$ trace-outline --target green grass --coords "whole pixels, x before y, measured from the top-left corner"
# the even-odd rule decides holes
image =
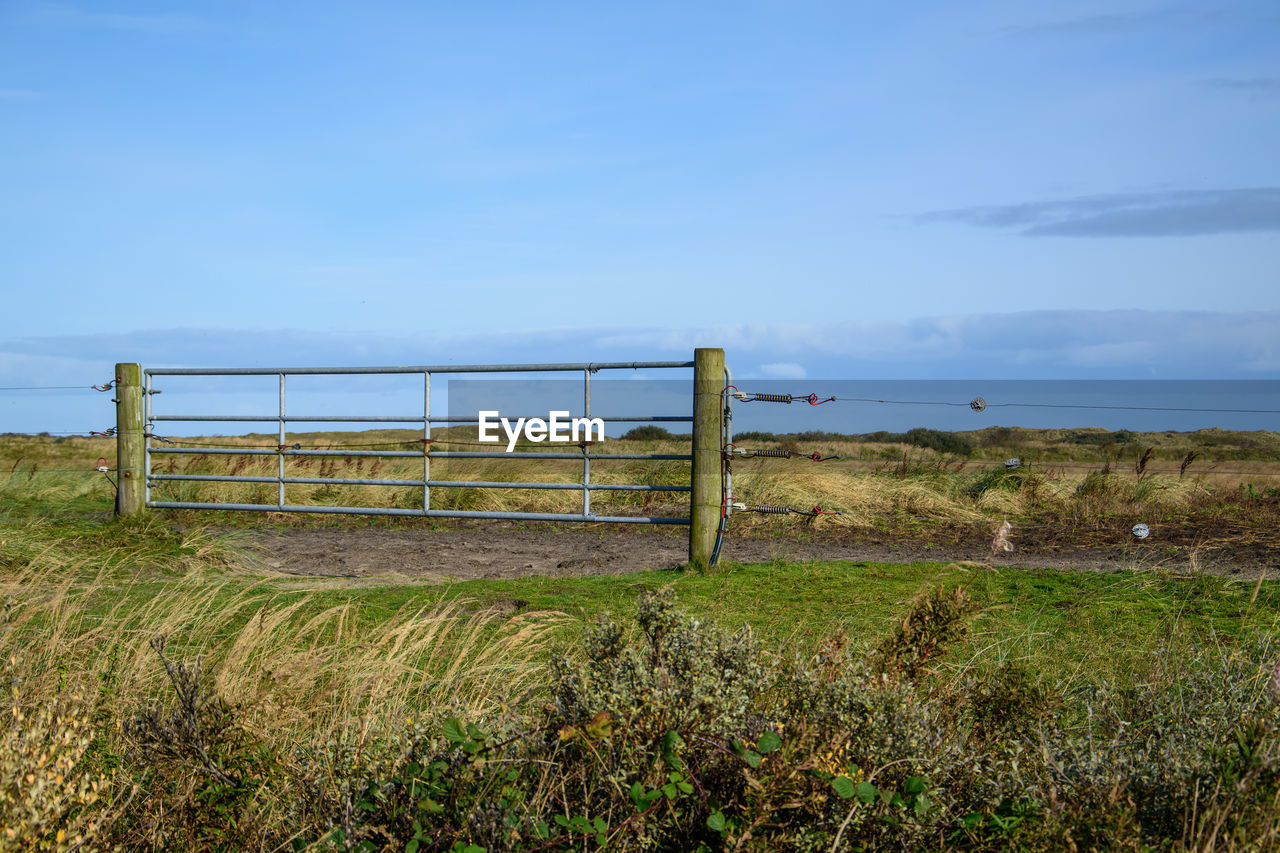
[[[26,492],[6,483],[4,511],[0,516],[0,571],[44,560],[60,563],[62,580],[86,590],[81,606],[91,615],[144,604],[180,586],[189,592],[195,575],[217,590],[209,602],[213,607],[251,591],[259,606],[281,607],[303,602],[303,614],[349,602],[368,628],[408,607],[433,607],[449,601],[476,609],[522,601],[521,611],[555,610],[574,618],[556,630],[564,642],[574,641],[582,626],[604,612],[627,613],[641,591],[672,584],[685,611],[725,627],[749,624],[770,647],[791,650],[810,649],[831,633],[844,632],[857,644],[881,636],[922,588],[964,586],[984,610],[971,636],[952,662],[971,659],[980,663],[1018,657],[1049,677],[1069,677],[1075,672],[1124,675],[1144,656],[1163,643],[1232,642],[1241,635],[1274,629],[1280,616],[1280,584],[1144,569],[1142,556],[1133,557],[1133,569],[1104,573],[932,563],[892,564],[855,562],[726,564],[710,575],[678,570],[600,577],[529,577],[432,585],[351,586],[347,581],[315,578],[302,582],[260,576],[244,568],[232,537],[214,536],[202,528],[177,529],[159,512],[144,522],[117,522],[107,516],[102,488],[84,492],[57,480]],[[218,632],[203,639],[211,644],[234,634],[253,614],[251,609],[219,624]]]
[[[928,587],[964,587],[983,609],[972,633],[956,650],[948,664],[988,666],[1017,659],[1050,680],[1088,677],[1126,679],[1155,650],[1166,644],[1235,643],[1241,636],[1275,630],[1280,622],[1280,583],[1135,570],[1098,573],[1007,567],[998,569],[942,563],[788,562],[724,566],[712,574],[673,570],[600,577],[529,577],[436,584],[352,586],[342,580],[310,579],[303,582],[262,578],[236,570],[233,553],[214,547],[209,557],[194,556],[218,542],[194,537],[176,538],[163,526],[125,528],[108,524],[70,550],[107,546],[103,558],[83,563],[78,581],[91,588],[82,603],[88,615],[105,616],[122,606],[131,609],[193,585],[185,573],[197,567],[212,592],[210,609],[253,592],[254,604],[199,638],[200,649],[232,639],[257,613],[301,604],[300,618],[348,603],[365,631],[408,608],[430,609],[451,602],[475,611],[518,604],[518,611],[558,611],[573,617],[555,630],[560,645],[574,644],[585,626],[601,614],[628,615],[641,592],[672,585],[685,612],[725,628],[749,625],[768,647],[784,652],[810,651],[831,634],[846,633],[855,645],[868,645],[884,635],[918,592]],[[193,613],[189,625],[194,632],[206,620]],[[103,585],[104,577],[126,582]]]
[[[1280,617],[1280,582],[1236,580],[1204,575],[1181,576],[1138,570],[1097,573],[1004,567],[998,570],[941,563],[888,564],[843,561],[730,565],[710,575],[676,570],[612,577],[562,578],[540,577],[462,582],[445,587],[388,587],[348,591],[374,607],[392,611],[408,597],[429,600],[469,600],[477,607],[522,600],[530,610],[560,610],[575,617],[579,626],[604,612],[626,615],[641,592],[671,584],[684,611],[725,628],[750,625],[767,646],[783,651],[809,651],[832,633],[845,632],[855,644],[868,644],[883,636],[922,588],[963,586],[984,609],[970,636],[957,650],[950,665],[991,665],[1016,658],[1048,678],[1127,677],[1155,649],[1167,643],[1235,643],[1241,636],[1274,630]],[[566,624],[565,633],[580,629]]]

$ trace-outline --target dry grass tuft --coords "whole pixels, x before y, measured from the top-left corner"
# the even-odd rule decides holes
[[[407,604],[389,615],[322,592],[282,592],[263,581],[253,584],[225,566],[204,532],[185,530],[178,545],[189,554],[164,558],[159,568],[147,564],[157,546],[146,536],[88,555],[38,522],[2,528],[4,563],[0,565],[0,677],[11,688],[0,731],[0,850],[92,848],[102,825],[128,823],[123,806],[135,792],[131,783],[116,784],[116,767],[150,759],[137,758],[128,720],[161,719],[171,703],[174,667],[191,667],[215,702],[230,701],[226,718],[264,754],[274,755],[282,772],[295,772],[323,791],[343,774],[324,750],[294,767],[291,761],[301,744],[348,743],[372,761],[385,734],[429,724],[444,714],[492,715],[525,687],[545,657],[560,614],[530,611],[507,619],[494,611],[476,612],[463,601],[436,608]],[[147,813],[198,806],[196,787],[175,802],[148,804]],[[173,845],[144,827],[137,830],[152,843]],[[265,816],[276,806],[264,801],[253,808]],[[233,778],[250,779],[254,771],[241,769]],[[164,638],[164,657],[156,653],[156,638]],[[152,788],[146,796],[154,798],[168,789]]]

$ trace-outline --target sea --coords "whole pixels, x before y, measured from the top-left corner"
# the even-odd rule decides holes
[[[1102,428],[1114,431],[1280,430],[1280,381],[1224,380],[925,380],[739,380],[730,391],[734,432],[755,431],[786,433],[813,431],[854,434],[882,431],[901,432],[918,426],[949,431],[972,430],[995,426],[1038,428]],[[449,386],[449,413],[470,416],[483,409],[543,416],[554,408],[582,415],[584,401],[583,382],[567,380],[453,380]],[[591,381],[591,414],[622,417],[643,412],[651,416],[688,416],[692,392],[688,381],[640,379]],[[642,422],[609,422],[607,433],[611,435]],[[663,423],[672,432],[687,431],[679,422]]]

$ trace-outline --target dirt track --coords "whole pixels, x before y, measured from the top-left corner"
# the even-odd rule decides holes
[[[298,576],[361,578],[381,577],[441,581],[544,575],[576,576],[618,574],[682,566],[688,553],[685,528],[649,528],[609,525],[541,526],[533,529],[504,522],[486,522],[435,529],[411,528],[326,527],[236,531],[239,542],[265,570]],[[846,534],[846,538],[831,537],[805,541],[777,538],[727,537],[721,560],[743,562],[830,560],[897,562],[973,560],[998,565],[1106,571],[1126,568],[1184,570],[1190,567],[1193,553],[1199,569],[1217,574],[1254,577],[1264,570],[1270,576],[1280,575],[1280,554],[1272,549],[1203,549],[1153,544],[1085,548],[1053,543],[1025,543],[1012,553],[992,557],[985,540],[938,544],[907,541],[878,543]]]

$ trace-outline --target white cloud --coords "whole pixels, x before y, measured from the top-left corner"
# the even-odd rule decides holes
[[[1120,14],[1112,13],[1008,26],[1001,30],[1002,34],[1013,37],[1032,36],[1088,36],[1109,35],[1146,29],[1164,22],[1162,16],[1150,12]]]
[[[1106,237],[1159,237],[1258,232],[1280,230],[1280,186],[1251,188],[1099,195],[1015,204],[977,206],[927,213],[917,218],[920,223],[955,221],[978,227],[1017,229],[1021,234],[1029,236]]]

